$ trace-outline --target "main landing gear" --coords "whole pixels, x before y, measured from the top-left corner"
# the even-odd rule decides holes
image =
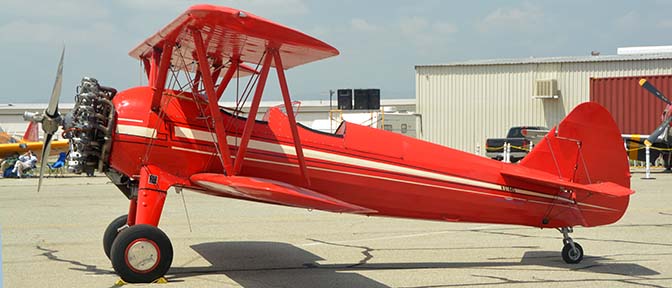
[[[103,245],[106,256],[110,259],[110,253],[113,241],[115,240],[120,231],[128,227],[127,223],[128,221],[128,215],[122,215],[117,218],[110,223],[106,229],[104,233],[103,240]]]
[[[149,283],[157,281],[166,281],[163,277],[171,266],[173,257],[173,248],[169,239],[164,232],[157,228],[165,201],[167,189],[175,183],[180,183],[181,179],[171,175],[152,165],[141,167],[139,180],[128,180],[131,178],[114,171],[108,171],[108,175],[120,189],[129,200],[128,215],[122,215],[111,222],[104,233],[103,246],[106,254],[109,258],[115,271],[124,282],[135,283]]]
[[[569,264],[576,264],[580,263],[583,258],[584,254],[582,247],[568,235],[574,231],[571,227],[563,227],[558,229],[563,235],[563,242],[564,246],[562,250],[562,257],[565,262]]]
[[[128,226],[128,215],[122,215],[112,221],[105,231],[103,238],[103,247],[107,256],[112,261],[112,265],[119,276],[125,281],[131,283],[148,283],[156,280],[166,274],[173,260],[173,247],[165,233],[158,228],[151,225],[144,224]]]
[[[110,258],[115,271],[124,281],[132,283],[149,283],[165,275],[171,265],[173,256],[173,249],[169,239],[164,232],[154,226],[146,224],[140,224],[127,227],[118,232],[111,245]],[[108,229],[114,225],[114,220]]]
[[[103,245],[105,253],[112,262],[113,267],[119,276],[125,281],[131,283],[148,283],[156,280],[164,275],[168,270],[171,264],[173,255],[172,246],[167,236],[158,228],[147,224],[141,225],[127,226],[128,215],[121,215],[110,223],[105,231],[103,239]]]

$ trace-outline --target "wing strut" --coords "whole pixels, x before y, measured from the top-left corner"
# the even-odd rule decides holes
[[[201,76],[201,71],[199,70],[197,70],[195,74],[194,78],[192,82],[192,93],[194,96],[199,94],[199,84]],[[214,78],[212,79],[216,79],[218,78]]]
[[[233,77],[235,73],[240,67],[240,61],[238,60],[232,60],[229,67],[226,72],[218,87],[216,91],[216,96],[219,100],[222,96],[224,91],[230,82],[230,81]],[[213,76],[213,79],[217,79],[217,78]]]
[[[275,65],[280,86],[289,123],[293,137],[297,158],[302,176],[304,177],[309,187],[310,185],[310,179],[308,175],[307,169],[298,132],[297,125],[289,93],[289,91],[284,72],[284,69],[278,49],[272,49],[271,53],[274,59]]]
[[[255,92],[245,125],[236,158],[235,164],[234,175],[237,175],[241,171],[245,153],[251,136],[256,116],[269,71],[272,57],[266,53],[263,63],[262,69],[260,74]]]
[[[214,125],[217,138],[217,144],[219,152],[219,156],[227,175],[231,176],[235,173],[232,167],[231,158],[229,151],[229,146],[226,137],[226,131],[219,107],[218,100],[214,86],[214,82],[212,78],[202,37],[200,31],[196,30],[192,30],[193,38],[195,43],[199,66],[201,76],[208,100],[208,104]],[[228,83],[233,75],[232,70],[235,71],[238,62],[232,64],[227,72],[228,79],[224,78],[222,83]]]
[[[154,90],[154,94],[152,100],[152,108],[154,111],[158,111],[160,104],[167,76],[167,71],[170,66],[173,47],[172,41],[165,41],[162,50],[156,49],[152,55],[152,61],[157,61],[160,53],[160,61],[158,66],[154,64],[150,70],[152,77],[149,79],[152,79],[150,85]],[[159,67],[157,72],[156,67]]]

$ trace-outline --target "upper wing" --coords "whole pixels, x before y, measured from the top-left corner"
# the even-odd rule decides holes
[[[333,212],[358,213],[366,214],[375,212],[374,210],[351,204],[308,189],[277,181],[262,178],[238,176],[227,176],[222,174],[208,173],[199,173],[191,176],[190,180],[197,185],[206,189],[212,193],[223,195],[229,195],[245,199],[249,199],[289,206],[321,210]]]
[[[191,31],[197,31],[202,34],[208,55],[223,61],[239,56],[242,61],[257,65],[268,47],[279,49],[285,69],[333,56],[340,54],[337,49],[321,41],[303,33],[247,12],[226,7],[207,5],[194,5],[155,34],[151,36],[129,52],[130,56],[140,59],[148,57],[157,46],[161,45],[163,41],[170,41],[175,42],[179,49],[174,49],[173,56],[173,65],[180,69],[188,69],[179,58],[184,57],[186,64],[196,60],[195,46]]]

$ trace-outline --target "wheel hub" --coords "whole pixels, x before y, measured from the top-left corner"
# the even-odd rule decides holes
[[[572,248],[574,249],[570,249],[568,255],[572,260],[575,260],[579,258],[580,254],[578,249],[576,248]]]
[[[146,272],[150,271],[155,268],[159,261],[159,250],[156,244],[152,241],[145,239],[138,239],[129,245],[126,255],[127,262],[130,268],[138,272]]]

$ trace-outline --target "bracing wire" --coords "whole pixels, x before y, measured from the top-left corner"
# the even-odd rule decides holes
[[[185,212],[186,218],[188,223],[189,231],[192,232],[193,232],[189,214],[187,207],[185,198],[184,193],[185,195],[184,189],[180,188],[176,188],[176,191],[180,191],[177,193],[181,194],[182,201]]]

